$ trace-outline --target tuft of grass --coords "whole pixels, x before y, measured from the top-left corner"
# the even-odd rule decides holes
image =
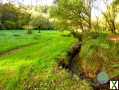
[[[104,36],[102,32],[102,34],[98,34],[100,35],[96,38],[85,38],[80,54],[80,60],[79,60],[81,67],[87,76],[91,78],[95,79],[98,73],[102,71],[106,71],[110,77],[111,78],[115,76],[115,75],[119,75],[118,68],[119,70],[119,44],[118,42],[116,43],[113,42],[108,40],[108,35],[104,34]],[[116,65],[116,68],[112,67]],[[87,35],[88,37],[88,34]]]

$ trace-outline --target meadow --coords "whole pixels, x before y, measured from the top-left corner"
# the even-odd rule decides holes
[[[78,41],[71,36],[66,36],[68,33],[65,32],[63,33],[55,31],[50,32],[46,31],[42,31],[41,33],[36,32],[38,31],[33,31],[33,34],[30,35],[26,34],[26,31],[0,31],[0,53],[1,51],[0,60],[0,89],[3,90],[49,90],[62,90],[72,88],[70,87],[75,88],[81,86],[76,84],[78,82],[75,80],[71,80],[70,77],[69,72],[68,74],[65,70],[61,70],[57,69],[57,66],[58,58],[64,56],[70,47]],[[85,81],[81,81],[83,85],[83,83],[87,85],[88,86]]]

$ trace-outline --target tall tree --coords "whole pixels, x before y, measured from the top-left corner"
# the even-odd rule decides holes
[[[92,21],[92,9],[95,7],[93,5],[94,1],[97,1],[95,0],[84,0],[84,4],[88,12],[87,14],[89,21],[88,19],[89,29],[90,31],[92,27],[91,21],[92,23],[91,19]],[[82,0],[82,2],[83,2],[83,1]]]
[[[51,16],[52,16],[56,19],[57,19],[56,21],[60,24],[61,24],[63,20],[64,24],[62,26],[70,28],[75,31],[76,30],[81,29],[82,31],[91,30],[91,13],[93,4],[92,4],[94,0],[88,0],[90,1],[86,0],[58,0],[57,5],[53,6],[55,7],[51,9]]]

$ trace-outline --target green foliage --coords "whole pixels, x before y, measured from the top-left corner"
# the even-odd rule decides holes
[[[49,6],[48,8],[48,6],[44,6],[38,5],[39,6],[35,6],[35,11],[39,12],[40,13],[47,13],[48,11]]]
[[[49,29],[49,30],[53,29],[52,23],[49,21],[49,18],[44,17],[41,15],[31,18],[31,21],[28,23],[31,25],[36,29],[42,29],[40,30],[47,29],[45,30]]]
[[[66,27],[71,30],[76,30],[80,28],[83,30],[84,28],[85,26],[85,28],[89,26],[88,25],[87,23],[89,19],[88,14],[88,9],[85,5],[84,7],[84,2],[81,0],[59,0],[57,5],[53,7],[51,7],[51,12],[50,10],[51,18],[52,16],[55,20],[54,19],[55,23],[56,23],[60,26],[58,27],[61,27],[65,29],[66,29]]]
[[[0,34],[0,43],[1,41],[0,46],[1,47],[3,48],[0,48],[0,53],[11,50],[12,49],[19,48],[19,47],[31,44],[39,42],[37,41],[39,40],[34,38],[37,37],[39,37],[39,35],[37,35],[37,34],[33,32],[34,34],[29,36],[29,35],[26,34],[25,31],[20,31],[19,30],[17,31],[12,30],[14,31],[11,30],[9,31],[6,30],[2,31],[1,29]]]
[[[27,24],[28,23],[30,18],[30,14],[29,13],[25,11],[25,9],[20,7],[16,7],[16,6],[10,3],[9,4],[7,3],[5,4],[1,4],[0,7],[0,28],[3,29],[17,29],[15,28],[19,29],[23,27],[23,25]]]
[[[116,42],[116,43],[112,41],[108,40],[108,34],[102,34],[104,33],[99,34],[97,38],[93,38],[92,32],[91,34],[86,34],[86,36],[83,42],[83,44],[80,54],[80,60],[84,60],[85,64],[81,65],[82,67],[85,66],[84,68],[85,68],[84,70],[88,70],[87,68],[87,66],[89,66],[88,68],[90,68],[90,66],[92,70],[93,69],[94,72],[97,68],[99,69],[99,71],[105,70],[107,73],[108,75],[109,73],[109,77],[113,77],[117,75],[118,75],[117,69],[116,70],[113,66],[116,65],[116,69],[117,67],[119,69],[118,61],[119,59],[119,42]],[[101,67],[98,67],[99,66],[97,65],[101,65]],[[95,68],[93,68],[94,67],[95,65]],[[87,72],[89,71],[85,71]],[[112,70],[114,71],[111,71]]]
[[[118,16],[119,8],[118,4],[119,6],[118,0],[113,0],[111,4],[110,5],[105,8],[107,8],[106,12],[103,13],[106,23],[106,24],[107,27],[105,27],[113,33],[116,33],[116,28],[117,30],[116,24],[116,20]]]

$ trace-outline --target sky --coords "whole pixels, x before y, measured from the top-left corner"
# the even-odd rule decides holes
[[[52,4],[54,0],[9,0],[17,3],[21,3],[25,5],[35,5],[39,4],[44,5],[52,5]],[[0,0],[1,1],[5,2],[3,3],[10,1],[8,0]]]
[[[37,4],[46,5],[52,5],[54,0],[10,0],[11,1],[15,1],[17,3],[21,3],[25,5],[39,5]],[[92,10],[92,17],[96,17],[97,15],[97,17],[101,15],[102,11],[105,11],[106,9],[106,7],[104,3],[103,4],[103,0],[96,0],[96,2],[94,4],[97,9],[98,7],[98,10],[94,8]],[[113,0],[108,0],[108,3],[109,5],[112,1]],[[1,1],[5,2],[10,1],[8,0],[0,0]]]
[[[101,15],[102,13],[102,12],[106,11],[106,6],[103,1],[104,0],[96,0],[96,2],[94,2],[94,8],[92,10],[92,17],[97,17]],[[107,5],[112,4],[110,3],[114,0],[108,0]]]

